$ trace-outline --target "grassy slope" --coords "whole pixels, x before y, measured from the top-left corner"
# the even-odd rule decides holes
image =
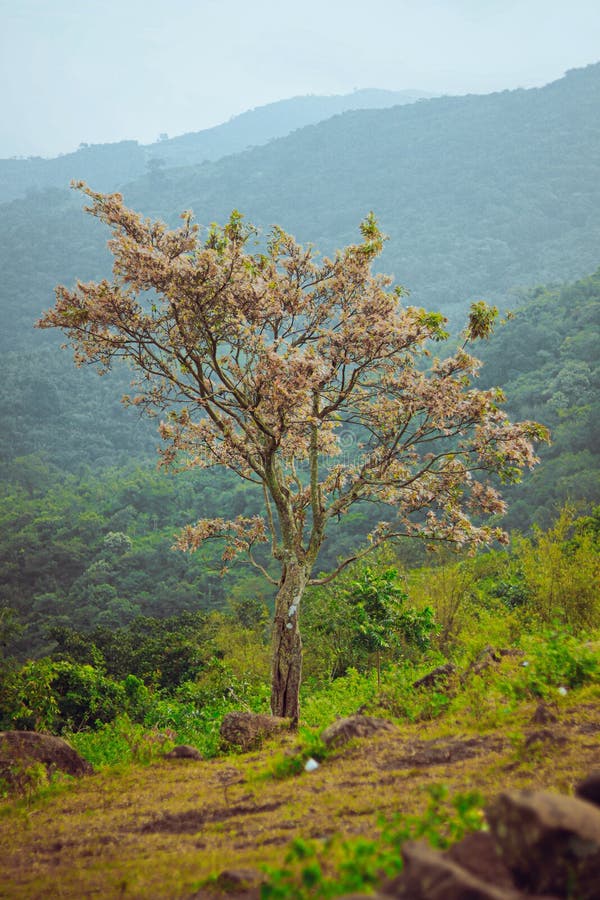
[[[426,786],[443,783],[454,793],[477,789],[488,799],[502,789],[530,787],[570,792],[574,784],[596,765],[600,751],[600,690],[590,687],[556,699],[557,723],[549,726],[532,723],[536,703],[523,702],[501,727],[482,730],[475,711],[462,717],[400,726],[399,732],[341,748],[315,772],[281,780],[265,777],[274,761],[295,746],[292,735],[250,754],[232,755],[203,762],[159,761],[151,765],[104,771],[72,785],[56,794],[6,807],[0,821],[0,896],[10,898],[117,896],[156,898],[213,897],[209,879],[228,867],[282,866],[286,846],[293,837],[318,839],[332,836],[378,838],[378,815],[423,813],[427,804]]]

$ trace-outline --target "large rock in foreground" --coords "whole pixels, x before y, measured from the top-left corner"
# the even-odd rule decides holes
[[[0,732],[0,778],[6,781],[10,788],[17,789],[22,785],[28,768],[41,762],[45,767],[49,777],[57,770],[73,776],[81,776],[94,773],[92,765],[81,757],[67,742],[56,736],[41,733],[25,731]]]
[[[444,854],[432,849],[426,842],[408,842],[403,845],[404,872],[397,880],[385,886],[385,891],[395,897],[405,900],[470,900],[519,900],[521,893],[509,887],[495,885],[489,878],[482,879],[453,861],[448,854]]]
[[[518,886],[527,890],[576,897],[580,900],[597,900],[600,896],[600,809],[584,800],[552,793],[522,790],[501,793],[486,811],[486,817],[503,860],[512,873]]]
[[[230,712],[224,718],[220,730],[221,739],[228,744],[239,747],[245,752],[260,746],[264,740],[284,731],[289,731],[292,726],[292,719],[247,712]]]
[[[401,849],[404,862],[403,872],[380,885],[382,893],[374,895],[378,900],[529,900],[600,900],[600,809],[586,800],[540,791],[510,791],[500,795],[485,812],[491,831],[470,833],[446,851],[434,850],[424,842],[405,842]],[[577,793],[589,792],[596,796],[598,772],[576,786]],[[354,900],[354,895],[347,895],[339,900]]]

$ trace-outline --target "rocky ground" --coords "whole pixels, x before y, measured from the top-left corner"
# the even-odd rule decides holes
[[[506,727],[480,733],[444,734],[439,723],[366,729],[358,740],[332,739],[332,753],[313,771],[283,778],[272,777],[273,765],[294,757],[297,737],[283,730],[260,748],[204,761],[183,755],[150,764],[82,776],[53,794],[6,805],[0,818],[0,898],[84,897],[207,898],[228,896],[259,897],[262,867],[281,867],[289,841],[296,836],[323,841],[332,836],[378,838],[382,816],[421,813],[427,805],[426,787],[444,783],[452,792],[478,790],[490,801],[507,791],[542,790],[572,795],[576,784],[600,766],[600,707],[596,702],[572,703],[554,709],[525,704],[518,720]],[[380,887],[388,896],[453,898],[499,896],[492,893],[449,893],[442,880],[441,892],[419,895],[405,881]],[[495,887],[505,898],[517,897],[512,886],[496,881]],[[414,872],[420,868],[425,850],[411,848]],[[484,857],[482,848],[468,850],[467,857]],[[593,900],[590,892],[581,896]]]

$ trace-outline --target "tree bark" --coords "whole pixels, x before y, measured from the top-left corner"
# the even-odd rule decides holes
[[[271,710],[273,715],[289,717],[296,721],[299,717],[299,696],[302,668],[302,645],[299,627],[299,613],[300,603],[309,578],[308,567],[294,560],[286,564],[281,583],[275,602],[275,615],[272,636],[272,661]]]

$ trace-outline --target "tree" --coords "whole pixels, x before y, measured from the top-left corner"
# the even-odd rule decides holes
[[[465,349],[472,339],[488,336],[492,315],[482,303],[473,308],[462,346],[452,355],[426,363],[430,342],[448,339],[443,315],[403,305],[404,290],[371,270],[384,242],[372,213],[361,224],[362,241],[321,260],[276,226],[263,245],[236,210],[224,227],[212,226],[204,238],[187,211],[178,230],[144,219],[126,207],[120,194],[100,195],[81,182],[75,185],[92,200],[85,210],[112,228],[113,280],[56,288],[56,305],[42,317],[38,326],[63,328],[73,346],[77,365],[93,363],[106,373],[115,359],[126,359],[136,373],[136,394],[123,400],[150,413],[165,412],[160,429],[167,446],[162,452],[164,465],[225,466],[263,490],[264,516],[204,519],[180,532],[178,547],[191,551],[212,538],[224,541],[224,564],[243,553],[277,588],[272,636],[272,713],[298,717],[301,674],[300,604],[307,585],[329,582],[350,562],[387,541],[408,537],[474,546],[503,536],[499,528],[475,523],[475,515],[501,513],[505,507],[495,487],[479,477],[491,472],[506,482],[518,481],[522,468],[536,463],[531,441],[545,437],[545,429],[533,422],[510,424],[500,407],[503,397],[499,389],[478,390],[470,386],[480,364]],[[375,501],[387,504],[392,521],[381,521],[369,536],[365,548],[340,561],[333,571],[315,578],[318,557],[328,529],[358,504]],[[256,545],[269,540],[277,572],[255,553]]]
[[[432,608],[426,607],[420,611],[413,608],[407,608],[403,605],[409,597],[398,581],[398,571],[392,566],[378,573],[369,566],[365,566],[359,578],[351,583],[348,599],[351,603],[350,616],[355,634],[355,643],[369,654],[375,654],[378,688],[381,684],[381,653],[394,647],[399,648],[402,643],[411,644],[423,650],[429,645],[430,633],[435,630]]]

